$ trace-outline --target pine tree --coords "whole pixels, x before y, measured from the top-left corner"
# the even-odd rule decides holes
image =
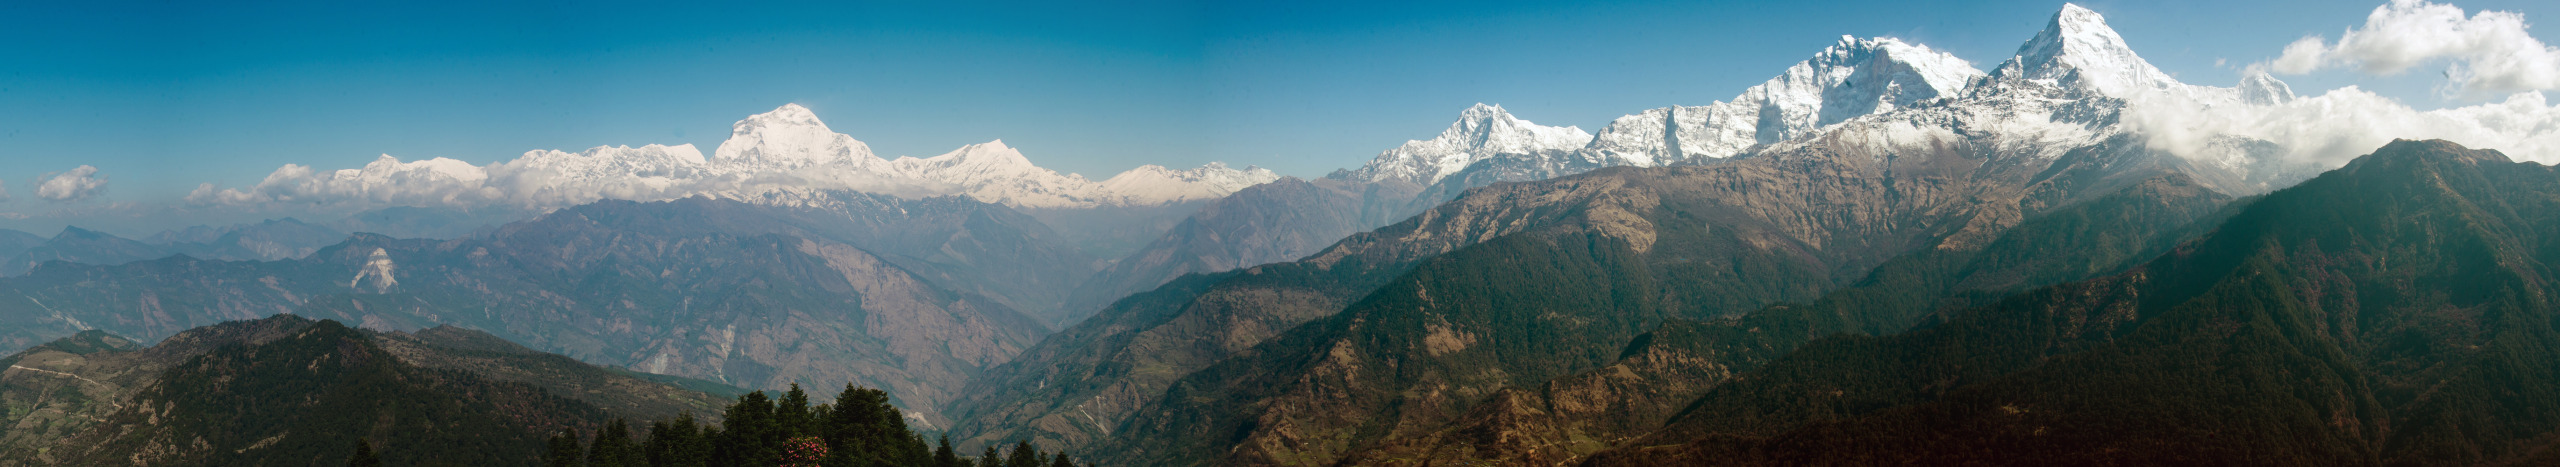
[[[726,413],[724,425],[715,439],[713,465],[770,465],[778,458],[780,445],[784,439],[774,418],[775,406],[761,391],[741,395],[739,401],[731,405]]]
[[[919,460],[929,459],[932,450],[907,427],[899,410],[888,402],[888,397],[884,391],[847,384],[823,418],[813,422],[841,462],[840,466],[869,466],[912,465]]]
[[[904,461],[893,465],[914,466],[920,466],[935,465],[931,445],[925,442],[921,434],[911,434],[905,439],[903,444],[907,446],[908,453],[903,457]]]
[[[646,455],[650,465],[657,467],[709,467],[711,448],[709,440],[702,427],[691,414],[681,414],[673,422],[653,422],[649,439],[646,443]]]
[[[586,459],[588,467],[631,467],[646,466],[645,454],[641,453],[638,446],[633,446],[627,422],[622,419],[617,418],[609,421],[599,432],[589,448]]]
[[[977,467],[1005,467],[1002,455],[993,445],[989,445],[985,449],[982,455],[978,457],[976,463]]]
[[[949,442],[948,435],[940,437],[939,445],[934,452],[934,467],[969,467],[969,463],[957,456],[955,451]]]
[[[580,444],[579,436],[574,428],[569,428],[551,438],[546,452],[543,457],[543,465],[550,467],[580,467],[581,461],[582,448]]]
[[[367,440],[359,438],[356,443],[354,452],[348,459],[346,464],[350,467],[379,467],[383,464]]]
[[[1026,441],[1019,441],[1007,456],[1005,464],[1006,467],[1043,467],[1043,457],[1040,452]]]
[[[790,438],[813,435],[810,405],[807,395],[797,383],[792,383],[786,393],[774,406],[774,425],[776,429],[776,435],[782,438]]]
[[[1049,467],[1079,467],[1063,450],[1056,453]]]

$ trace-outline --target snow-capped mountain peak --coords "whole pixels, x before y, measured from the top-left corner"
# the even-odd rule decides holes
[[[2237,88],[2244,102],[2253,105],[2272,105],[2291,101],[2296,97],[2287,84],[2275,78],[2262,70],[2252,70],[2243,77]]]
[[[763,165],[778,168],[793,168],[832,163],[850,163],[860,167],[879,162],[866,144],[847,135],[835,132],[806,108],[797,104],[786,104],[769,112],[753,115],[734,124],[732,135],[715,150],[714,160],[722,163]]]
[[[1619,118],[1600,132],[1588,149],[1594,159],[1616,165],[1660,165],[1700,158],[1730,158],[1754,146],[1791,139],[1856,117],[1888,112],[1928,100],[1957,95],[1971,82],[1984,74],[1968,62],[1947,53],[1892,38],[1857,38],[1844,36],[1837,43],[1728,101],[1708,105],[1661,108]]]
[[[1247,187],[1277,180],[1281,177],[1270,170],[1252,166],[1239,170],[1218,162],[1212,162],[1201,167],[1187,170],[1175,170],[1156,165],[1143,165],[1098,183],[1107,191],[1125,196],[1132,204],[1151,204],[1200,199],[1217,198]]]
[[[1018,207],[1069,208],[1154,204],[1219,196],[1280,177],[1264,169],[1234,170],[1218,163],[1186,171],[1146,165],[1102,183],[1040,167],[1002,140],[973,144],[933,157],[881,160],[864,142],[834,131],[803,105],[787,104],[735,122],[732,134],[707,158],[693,145],[600,146],[578,152],[536,149],[511,160],[479,166],[443,157],[405,162],[386,154],[361,168],[322,171],[289,163],[255,186],[223,190],[205,183],[186,196],[189,203],[242,205],[271,202],[336,203],[359,208],[386,206],[474,206],[500,204],[532,209],[565,207],[603,199],[656,200],[708,196],[787,205],[823,198],[823,191],[848,190],[910,197],[956,195]]]
[[[2074,4],[2065,4],[2043,30],[2021,47],[2017,53],[1994,74],[2002,76],[2033,80],[2072,80],[2076,84],[2109,96],[2126,96],[2141,90],[2168,90],[2184,86],[2137,55],[2107,23],[2100,14]]]
[[[1547,151],[1565,151],[1583,146],[1592,139],[1590,134],[1576,127],[1556,127],[1540,125],[1514,117],[1498,105],[1479,103],[1461,111],[1460,118],[1431,140],[1411,140],[1396,148],[1383,152],[1360,169],[1342,175],[1355,179],[1369,181],[1402,180],[1428,184],[1463,169],[1474,162],[1502,154],[1532,154]]]
[[[1544,149],[1563,148],[1578,146],[1587,142],[1591,136],[1577,127],[1555,127],[1538,125],[1515,117],[1498,105],[1478,103],[1462,112],[1461,117],[1432,142],[1454,143],[1460,147],[1488,154],[1505,153],[1526,153]]]
[[[1005,144],[1003,140],[998,139],[983,143],[971,144],[941,155],[928,158],[903,157],[895,161],[903,168],[929,168],[947,170],[956,169],[967,170],[973,173],[996,173],[1035,170],[1048,171],[1034,165],[1020,151]]]
[[[1981,73],[1965,61],[1948,54],[1891,38],[1858,39],[1844,35],[1840,41],[1808,60],[1791,66],[1786,73],[1747,91],[1734,102],[1762,106],[1755,140],[1763,144],[1792,138],[1814,129],[1859,116],[1890,111],[1899,106],[1953,94]]]

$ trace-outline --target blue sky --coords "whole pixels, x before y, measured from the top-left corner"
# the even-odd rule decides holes
[[[1468,104],[1493,101],[1537,123],[1597,128],[1615,116],[1668,105],[1697,105],[1730,97],[1846,35],[1899,37],[1933,46],[1991,68],[2037,31],[2061,2],[1991,2],[1228,2],[1174,1],[1081,5],[937,2],[886,4],[719,4],[311,2],[238,6],[227,3],[17,2],[1,5],[0,90],[0,185],[26,209],[36,177],[88,163],[113,182],[106,201],[169,201],[202,182],[246,186],[286,162],[326,169],[355,167],[384,152],[406,159],[447,157],[485,164],[535,149],[692,142],[708,154],[737,118],[797,101],[885,156],[937,154],[970,143],[1002,138],[1044,166],[1099,178],[1142,163],[1187,167],[1215,160],[1307,177],[1359,164],[1382,149],[1435,133]],[[2081,3],[2103,14],[2146,59],[2192,83],[2230,85],[2238,65],[2272,59],[2293,39],[2357,26],[2379,2],[2140,2],[2101,0]],[[2356,83],[2423,109],[2468,103],[2436,97],[2438,66],[2387,79],[2333,71],[2284,78],[2305,93]],[[2552,2],[2460,1],[2463,9],[2517,11],[2532,19],[2560,16]]]

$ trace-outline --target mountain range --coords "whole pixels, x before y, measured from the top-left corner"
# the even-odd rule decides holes
[[[617,418],[712,416],[725,398],[798,386],[823,399],[847,384],[878,388],[903,421],[965,453],[1020,443],[1110,465],[2539,464],[2558,454],[2560,310],[2550,288],[2560,256],[2560,177],[2551,167],[2444,141],[2396,140],[2340,167],[2301,157],[2289,143],[2234,131],[2163,135],[2157,109],[2248,112],[2303,100],[2264,72],[2226,88],[2186,84],[2145,62],[2095,11],[2067,4],[2008,58],[1988,69],[1901,39],[1846,37],[1727,101],[1640,110],[1594,132],[1535,124],[1491,103],[1468,107],[1441,133],[1384,150],[1364,165],[1310,180],[1215,164],[1185,171],[1147,165],[1098,182],[1041,168],[999,140],[936,156],[885,159],[796,104],[745,118],[708,158],[689,145],[537,152],[481,167],[441,158],[269,177],[294,183],[199,192],[206,202],[305,199],[349,191],[392,203],[324,224],[291,220],[175,230],[135,240],[73,227],[51,238],[0,230],[0,345],[21,349],[0,381],[10,432],[0,438],[0,464],[334,462],[352,438],[419,423],[497,427],[440,433],[420,443],[501,446],[481,462],[524,463],[548,433]],[[446,235],[383,236],[369,225]],[[365,404],[360,392],[421,404]],[[278,406],[355,415],[294,416]]]
[[[1980,251],[2021,225],[2119,192],[2167,182],[2192,197],[2239,197],[2284,185],[2313,169],[2274,163],[2271,171],[2201,161],[2150,148],[2119,124],[2125,101],[2113,84],[2152,74],[2092,12],[2069,6],[2006,64],[1972,81],[1955,97],[1868,107],[1875,114],[1838,121],[1802,137],[1754,146],[1751,153],[1644,171],[1608,170],[1532,183],[1481,187],[1397,225],[1353,237],[1301,261],[1192,280],[1131,297],[1046,341],[979,380],[996,396],[962,400],[962,434],[985,428],[982,439],[1030,438],[1093,449],[1088,455],[1121,462],[1330,463],[1352,453],[1367,440],[1419,436],[1449,423],[1504,387],[1524,387],[1609,363],[1622,344],[1667,319],[1722,319],[1783,302],[1809,301],[1868,278],[1882,265],[1911,254]],[[1897,320],[1865,327],[1832,326],[1828,332],[1895,332]],[[2240,96],[2237,90],[2178,85],[2177,90],[2200,96]],[[1539,292],[1510,302],[1482,302],[1527,284]],[[1524,258],[1574,258],[1578,262],[1540,266],[1502,262]],[[1515,349],[1529,345],[1524,353],[1472,354],[1470,348]],[[1175,435],[1203,432],[1237,435],[1210,439]],[[1848,56],[1837,47],[1816,60]],[[1869,59],[1896,59],[1891,47]],[[1487,276],[1482,270],[1540,275]]]

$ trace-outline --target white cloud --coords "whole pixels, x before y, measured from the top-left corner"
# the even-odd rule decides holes
[[[2443,139],[2474,148],[2498,150],[2516,159],[2560,164],[2560,106],[2553,106],[2539,91],[2513,94],[2502,101],[2421,112],[2396,100],[2351,86],[2317,95],[2261,104],[2223,102],[2214,105],[2196,100],[2159,97],[2131,100],[2124,118],[2129,130],[2145,135],[2154,146],[2192,157],[2213,154],[2224,135],[2268,141],[2281,147],[2282,157],[2329,167],[2337,167],[2394,139]]]
[[[284,165],[253,186],[226,189],[202,183],[185,198],[195,207],[223,206],[257,210],[283,209],[354,210],[391,206],[454,207],[504,206],[537,211],[610,199],[649,201],[701,195],[736,198],[786,197],[774,201],[788,202],[811,190],[847,190],[903,196],[966,195],[982,201],[1020,206],[1074,206],[1107,203],[1161,203],[1233,191],[1240,182],[1258,183],[1279,178],[1267,170],[1235,170],[1216,164],[1138,187],[1102,184],[1032,165],[1020,152],[997,141],[972,145],[935,157],[884,159],[874,156],[865,144],[829,129],[803,106],[788,105],[739,121],[711,159],[692,145],[602,146],[575,153],[552,150],[529,151],[514,159],[480,166],[445,158],[405,161],[385,154],[360,168],[326,171],[293,164]]]
[[[2268,65],[2277,72],[2296,75],[2333,67],[2350,67],[2369,74],[2392,75],[2435,60],[2446,60],[2447,94],[2473,98],[2492,97],[2521,91],[2560,89],[2560,50],[2530,36],[2522,14],[2488,10],[2466,17],[2461,7],[2415,0],[2395,0],[2372,11],[2363,27],[2350,27],[2333,44],[2318,35],[2305,37],[2285,47],[2282,54]]]
[[[107,179],[98,175],[98,169],[89,165],[81,165],[67,172],[47,174],[40,178],[36,191],[37,197],[56,202],[79,202],[103,194],[107,184]]]
[[[691,145],[635,147],[606,146],[577,153],[532,150],[517,159],[478,166],[445,157],[405,162],[386,154],[360,168],[325,171],[294,164],[284,165],[250,188],[221,189],[210,183],[198,185],[185,200],[196,206],[294,207],[332,209],[363,209],[388,206],[471,207],[499,205],[538,210],[584,204],[602,199],[663,200],[702,194],[748,194],[776,188],[845,189],[905,195],[947,194],[949,187],[908,186],[840,167],[822,165],[790,170],[761,170],[706,163]]]
[[[0,182],[0,202],[8,202],[12,200],[6,188],[5,182]]]
[[[307,166],[288,164],[274,171],[258,184],[245,190],[215,190],[211,184],[199,185],[186,199],[193,204],[279,204],[315,206],[370,205],[456,206],[480,204],[495,196],[484,188],[485,171],[462,161],[442,158],[403,162],[389,155],[383,155],[361,168],[330,171],[316,171]]]

